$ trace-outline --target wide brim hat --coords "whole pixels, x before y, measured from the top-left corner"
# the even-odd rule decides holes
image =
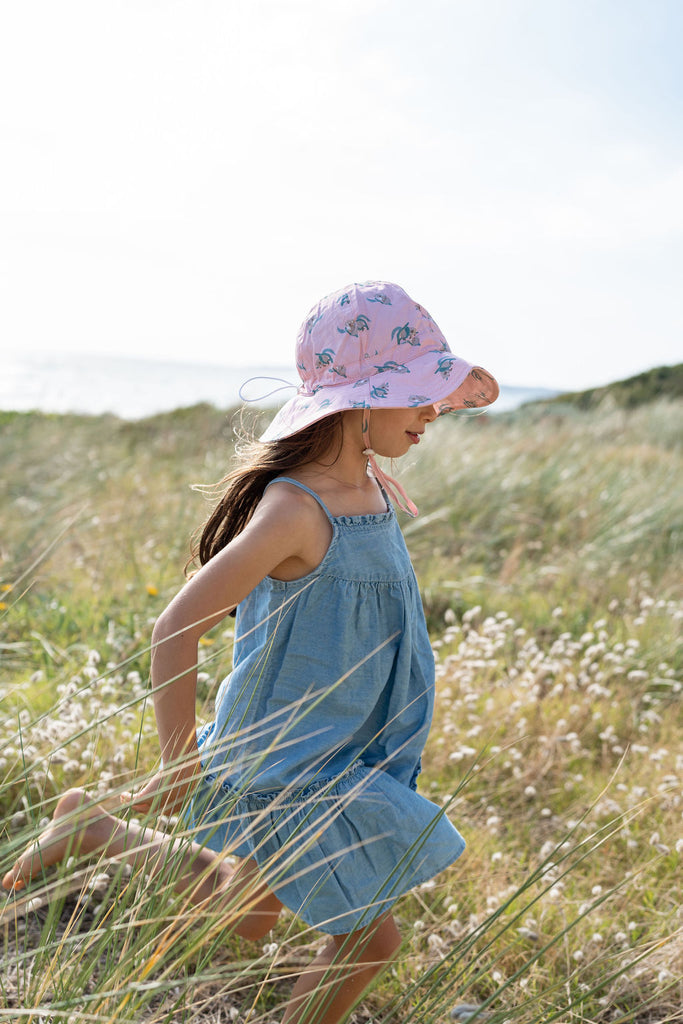
[[[310,312],[299,331],[296,347],[296,361],[301,382],[296,395],[282,407],[261,437],[261,441],[271,441],[290,436],[333,413],[357,409],[407,408],[434,405],[439,413],[489,406],[498,397],[499,385],[488,371],[454,354],[432,317],[399,286],[388,282],[368,282],[350,285],[322,299]]]

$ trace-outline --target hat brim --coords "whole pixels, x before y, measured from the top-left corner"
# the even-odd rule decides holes
[[[493,376],[480,366],[474,366],[460,358],[442,351],[424,351],[410,363],[410,369],[387,369],[356,382],[339,381],[319,388],[311,393],[301,390],[280,409],[259,440],[266,442],[288,437],[334,413],[360,408],[378,409],[419,407],[434,405],[439,414],[470,408],[482,408],[491,404],[498,398],[499,388]]]

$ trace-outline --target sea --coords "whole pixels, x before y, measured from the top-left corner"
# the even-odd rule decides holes
[[[125,357],[77,354],[45,355],[13,355],[0,355],[0,410],[97,415],[109,413],[126,420],[136,420],[200,403],[208,403],[219,409],[234,408],[245,399],[260,406],[273,407],[281,404],[294,394],[293,385],[299,380],[293,366],[236,366],[187,363]],[[526,387],[502,387],[500,396],[491,411],[495,413],[511,410],[526,402],[553,396],[558,393],[550,389]]]

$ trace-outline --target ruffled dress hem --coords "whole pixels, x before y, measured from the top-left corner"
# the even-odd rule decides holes
[[[466,843],[440,808],[378,767],[356,762],[334,779],[318,779],[300,788],[267,793],[241,791],[211,773],[202,778],[191,802],[188,818],[192,828],[191,838],[216,851],[255,859],[269,888],[306,923],[329,934],[343,934],[360,929],[391,908],[400,896],[452,864],[462,854]]]

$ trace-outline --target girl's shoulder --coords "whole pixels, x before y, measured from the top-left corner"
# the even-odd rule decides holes
[[[268,484],[259,503],[260,512],[266,511],[270,514],[275,514],[279,517],[284,517],[291,522],[292,527],[305,529],[321,518],[321,512],[325,506],[312,490],[293,478],[287,477],[277,477]]]
[[[277,525],[278,532],[288,537],[294,552],[272,571],[271,575],[278,579],[290,580],[299,578],[317,568],[323,560],[329,548],[333,534],[333,528],[327,511],[313,493],[293,480],[277,477],[277,486],[268,485],[265,491],[257,512]]]

